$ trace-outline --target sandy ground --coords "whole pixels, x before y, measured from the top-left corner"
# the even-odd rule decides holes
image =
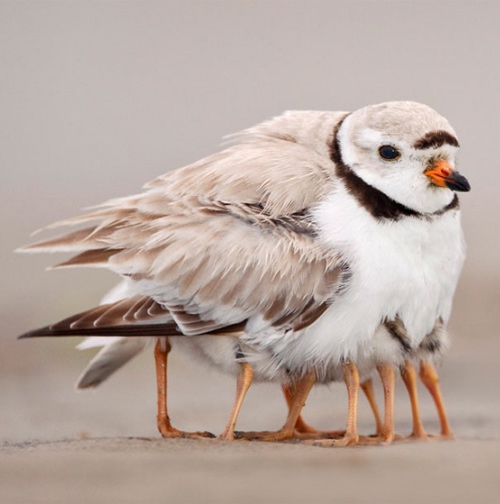
[[[433,441],[354,449],[327,449],[294,444],[276,444],[159,439],[155,429],[155,397],[152,352],[146,352],[94,393],[75,393],[72,385],[90,353],[73,351],[75,340],[37,340],[17,342],[12,338],[3,340],[1,394],[0,503],[154,502],[185,503],[323,502],[500,503],[500,411],[498,357],[500,342],[496,336],[498,286],[463,285],[457,298],[454,321],[455,344],[441,371],[442,386],[457,439],[451,442]],[[171,358],[171,416],[176,426],[189,430],[206,429],[220,433],[232,404],[234,381],[178,354]],[[285,417],[284,402],[276,385],[258,384],[251,389],[241,415],[240,428],[249,430],[278,428]],[[314,389],[304,413],[307,421],[323,429],[343,426],[346,404],[345,392],[340,384]],[[408,434],[412,422],[403,386],[399,382],[396,401],[397,429]],[[430,433],[438,431],[438,425],[430,397],[421,390],[423,417]],[[360,401],[360,430],[368,434],[373,426],[365,400]]]
[[[207,502],[248,503],[265,502],[312,503],[335,502],[373,502],[396,503],[450,502],[459,503],[498,502],[498,440],[476,440],[466,439],[444,444],[439,442],[368,449],[331,450],[293,445],[241,444],[191,442],[187,440],[164,441],[146,438],[105,438],[81,441],[73,440],[9,448],[0,460],[0,478],[2,485],[2,502],[172,502],[186,503]]]

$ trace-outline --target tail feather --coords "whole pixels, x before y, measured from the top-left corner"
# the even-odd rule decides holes
[[[69,317],[54,324],[24,333],[19,339],[38,337],[63,336],[124,336],[128,337],[135,336],[145,337],[150,336],[158,337],[183,334],[171,318],[167,310],[161,309],[160,304],[154,313],[143,309],[144,306],[150,307],[157,302],[146,296],[134,296],[112,303],[101,305]]]
[[[182,336],[183,334],[174,322],[160,324],[128,324],[119,326],[76,328],[67,327],[58,329],[53,326],[46,326],[23,334],[17,339],[25,339],[39,337],[62,337],[66,336],[71,337],[89,336],[134,337],[155,337]]]
[[[82,372],[77,381],[75,387],[78,389],[85,389],[97,387],[110,376],[137,355],[147,346],[148,340],[141,338],[121,338],[106,345],[93,358]]]
[[[239,335],[246,325],[247,320],[225,326],[219,323],[209,320],[203,320],[199,315],[187,314],[181,306],[164,306],[148,296],[135,295],[110,303],[100,305],[62,320],[54,324],[30,331],[20,336],[19,339],[56,336],[144,337],[160,337],[209,334],[216,335]]]
[[[37,337],[84,336],[117,337],[160,337],[209,334],[214,335],[239,336],[246,326],[246,320],[238,323],[222,326],[209,320],[205,321],[195,321],[196,331],[185,333],[179,325],[184,327],[183,323],[172,319],[170,311],[147,296],[134,296],[116,302],[96,307],[69,317],[54,324],[30,331],[22,335],[17,339],[25,339]]]

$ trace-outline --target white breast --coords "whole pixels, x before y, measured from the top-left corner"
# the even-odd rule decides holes
[[[382,321],[399,316],[405,325],[412,344],[416,348],[433,327],[439,316],[446,322],[449,318],[453,296],[465,255],[465,249],[458,210],[453,210],[432,219],[404,217],[398,221],[375,220],[344,188],[340,188],[316,208],[314,216],[322,232],[322,238],[336,251],[342,253],[350,267],[352,275],[347,290],[335,298],[333,303],[323,316],[299,336],[292,337],[278,345],[285,365],[291,369],[312,365],[316,367],[335,366],[344,358],[356,361],[361,347],[364,359],[371,348],[376,353],[376,331]]]

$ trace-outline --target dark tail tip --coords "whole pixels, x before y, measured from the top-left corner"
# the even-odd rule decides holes
[[[53,336],[54,332],[50,329],[50,325],[45,327],[41,328],[30,331],[23,334],[17,337],[18,340],[39,337],[44,337]]]

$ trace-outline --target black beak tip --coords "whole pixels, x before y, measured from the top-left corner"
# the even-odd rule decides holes
[[[445,181],[447,187],[453,191],[464,192],[469,192],[471,189],[470,185],[467,179],[459,173],[455,172],[449,179]]]

